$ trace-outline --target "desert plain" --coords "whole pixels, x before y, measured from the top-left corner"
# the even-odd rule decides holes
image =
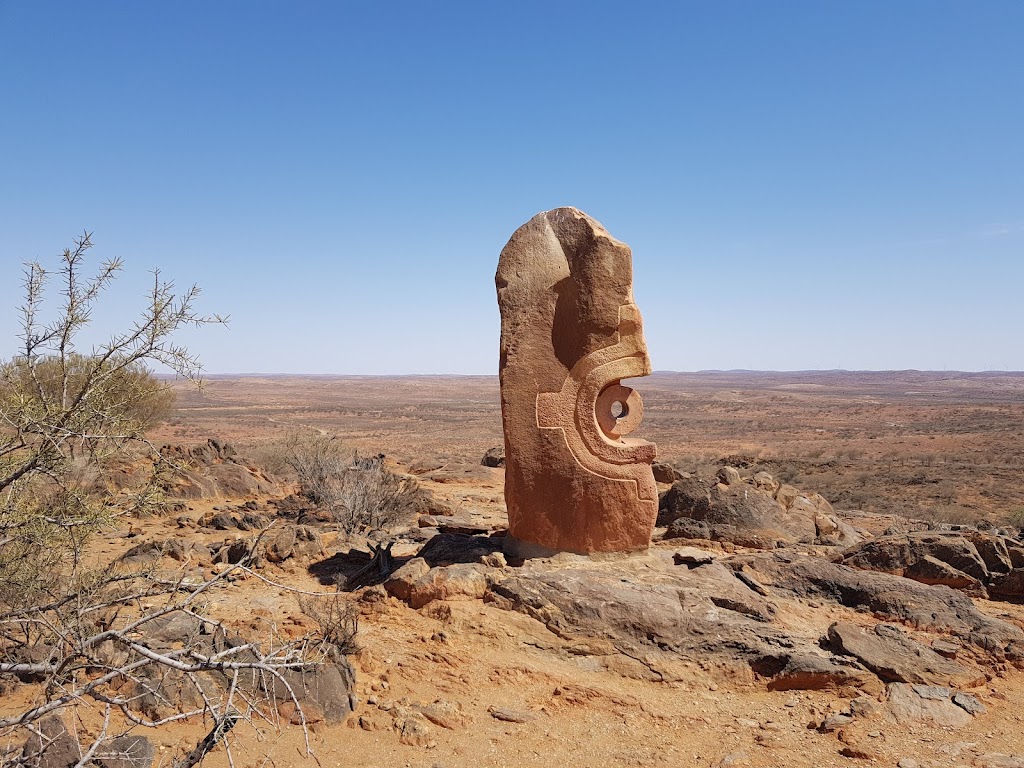
[[[594,766],[889,766],[1001,768],[1024,765],[1024,674],[1017,659],[981,652],[960,638],[952,655],[972,672],[959,684],[982,709],[959,717],[895,717],[884,708],[886,676],[845,678],[811,686],[773,684],[781,670],[760,668],[744,658],[701,654],[716,638],[678,647],[624,646],[616,630],[590,626],[586,636],[537,610],[521,610],[458,587],[420,603],[372,586],[349,593],[359,613],[354,711],[340,723],[312,722],[306,732],[282,718],[239,728],[203,762],[212,766]],[[878,536],[886,529],[944,530],[955,524],[1012,531],[1024,524],[1024,373],[832,372],[740,372],[660,373],[630,383],[644,395],[645,420],[638,434],[658,444],[659,459],[694,476],[732,465],[747,475],[764,471],[799,490],[822,495],[840,516]],[[250,509],[274,517],[274,500],[294,491],[280,457],[280,443],[296,432],[332,436],[360,455],[384,454],[389,467],[430,492],[448,514],[407,521],[393,531],[399,564],[415,556],[434,535],[500,537],[504,520],[503,468],[482,465],[484,453],[503,444],[496,376],[261,376],[208,376],[202,389],[176,382],[176,410],[149,438],[157,445],[201,446],[213,437],[276,481],[276,493],[197,495],[179,502],[172,514],[129,520],[103,537],[92,556],[105,563],[148,541],[224,539],[225,532],[201,521]],[[370,541],[323,526],[321,556],[263,563],[258,573],[221,584],[209,610],[228,626],[248,637],[296,636],[313,626],[294,592],[329,594],[365,559]],[[828,596],[767,583],[754,560],[745,578],[757,595],[711,606],[710,612],[742,617],[747,638],[766,637],[799,638],[811,647],[837,623],[869,630],[882,620],[921,646],[941,648],[957,632]],[[722,562],[749,555],[746,548],[712,541],[682,546],[658,527],[650,554],[581,564],[575,557],[556,558],[551,571],[657,584],[662,569],[706,555]],[[204,723],[187,722],[150,731],[158,764],[168,765],[204,734]],[[979,619],[1024,631],[1024,607],[1017,600],[971,597]],[[529,564],[497,562],[503,578],[514,581]],[[22,687],[6,701],[12,707],[34,694]],[[80,727],[97,729],[86,714]]]

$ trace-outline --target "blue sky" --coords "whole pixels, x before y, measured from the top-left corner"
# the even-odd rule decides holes
[[[1024,369],[1024,4],[1017,1],[557,3],[0,2],[0,358],[14,354],[21,263],[34,258],[49,264],[83,228],[94,232],[94,257],[123,256],[127,270],[94,318],[97,335],[123,326],[139,307],[153,266],[178,283],[203,286],[202,308],[231,315],[231,326],[182,335],[211,372],[392,373],[495,373],[499,322],[492,280],[499,251],[513,231],[536,212],[563,205],[580,206],[633,248],[636,294],[656,369]]]

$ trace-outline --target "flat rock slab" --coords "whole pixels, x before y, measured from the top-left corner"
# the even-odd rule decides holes
[[[889,624],[877,624],[872,632],[854,625],[838,621],[828,629],[828,640],[836,652],[855,657],[885,682],[899,682],[933,686],[972,687],[985,681],[984,674],[941,656],[937,653],[911,639],[899,627]],[[949,698],[948,690],[944,698]]]
[[[887,703],[890,714],[900,724],[919,722],[930,723],[939,726],[956,728],[964,726],[971,722],[973,716],[958,706],[949,698],[935,697],[934,692],[925,691],[933,695],[923,696],[917,689],[923,687],[900,683],[893,683],[887,686],[888,699]]]

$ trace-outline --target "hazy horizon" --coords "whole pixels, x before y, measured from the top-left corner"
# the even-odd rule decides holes
[[[736,369],[710,369],[688,370],[655,369],[650,376],[674,374],[689,375],[722,373],[743,374],[774,374],[785,375],[838,373],[861,374],[889,374],[896,373],[990,375],[1024,375],[1024,370],[1004,370],[998,369],[976,370],[940,370],[905,368],[901,369],[797,369],[791,370],[734,368]],[[245,371],[233,372],[207,371],[203,370],[202,377],[306,377],[329,378],[390,378],[413,377],[498,377],[497,370],[489,373],[415,372],[392,374],[370,373],[329,373],[266,371]],[[161,373],[157,375],[164,378],[177,378],[172,374]],[[641,380],[647,377],[632,377]]]
[[[143,305],[152,267],[180,286],[201,285],[200,310],[230,315],[231,325],[179,336],[210,370],[472,374],[496,370],[499,322],[493,279],[499,252],[514,230],[539,211],[569,204],[583,209],[633,249],[634,289],[654,365],[672,370],[1024,370],[1024,140],[1024,100],[1016,97],[1024,68],[1024,3],[897,2],[893,3],[606,3],[280,4],[272,2],[143,4],[20,3],[0,1],[1,140],[7,149],[0,165],[0,360],[15,355],[22,262],[37,259],[54,268],[57,254],[85,229],[94,232],[93,266],[114,255],[125,258],[125,274],[104,297],[80,350],[129,324]]]

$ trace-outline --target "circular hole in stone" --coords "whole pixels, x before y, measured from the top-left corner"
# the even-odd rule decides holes
[[[610,407],[612,418],[620,419],[625,418],[628,414],[628,407],[626,403],[622,401],[614,401]]]

